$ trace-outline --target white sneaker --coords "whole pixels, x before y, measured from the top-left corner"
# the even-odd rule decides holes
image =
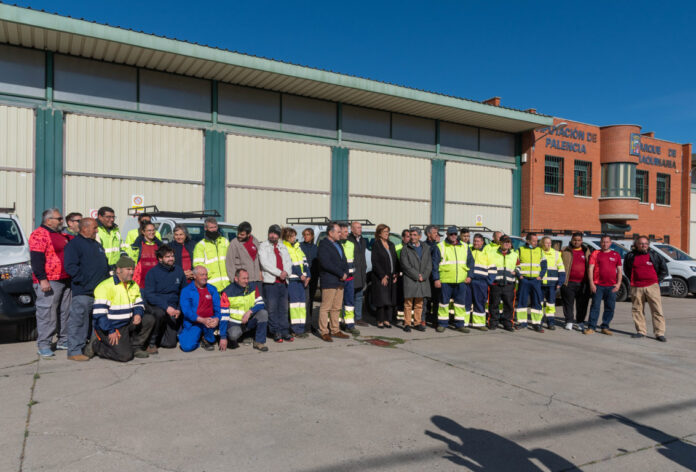
[[[566,323],[565,328],[567,330],[572,330],[573,328],[573,324],[572,322],[570,323]]]

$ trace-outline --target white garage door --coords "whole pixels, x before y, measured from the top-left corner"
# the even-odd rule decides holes
[[[447,161],[445,169],[446,176],[445,199],[445,223],[463,226],[474,226],[478,215],[482,216],[482,225],[493,230],[499,230],[509,233],[511,229],[512,219],[512,171],[509,169]]]
[[[431,161],[427,159],[355,150],[349,150],[349,219],[369,219],[375,224],[385,223],[391,227],[393,233],[399,232],[413,224],[427,224],[430,220]]]
[[[77,211],[87,215],[90,210],[109,205],[116,211],[117,223],[124,227],[132,195],[144,195],[144,205],[157,205],[160,210],[180,211],[203,210],[203,163],[204,147],[203,132],[199,130],[69,114],[66,116],[65,143],[65,184],[64,195],[66,212]]]
[[[226,156],[227,191],[226,200],[227,219],[235,224],[245,220],[251,223],[255,234],[262,240],[266,239],[266,231],[271,224],[278,224],[284,227],[287,217],[328,217],[330,213],[331,161],[331,147],[229,134],[227,137]]]
[[[34,173],[34,140],[35,118],[33,109],[7,106],[0,105],[0,208],[10,208],[14,205],[23,228],[27,234],[34,229],[33,215],[34,211],[33,191]]]

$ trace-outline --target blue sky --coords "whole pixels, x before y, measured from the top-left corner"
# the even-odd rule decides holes
[[[684,143],[696,141],[696,41],[693,31],[696,2],[598,1],[570,2],[524,1],[362,1],[344,2],[322,1],[191,2],[177,1],[36,1],[17,1],[19,5],[270,58],[476,100],[502,96],[502,105],[520,109],[535,108],[542,113],[599,125],[637,123],[660,138]]]

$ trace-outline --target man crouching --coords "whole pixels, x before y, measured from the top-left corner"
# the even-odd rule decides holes
[[[214,350],[215,336],[215,330],[218,326],[221,317],[220,306],[220,297],[216,288],[208,283],[208,270],[203,266],[197,266],[193,269],[194,281],[181,290],[180,305],[184,319],[182,328],[178,335],[180,349],[185,352],[195,351],[202,342],[203,349],[210,351]]]
[[[144,305],[138,285],[133,280],[135,264],[131,258],[122,255],[115,265],[115,275],[101,282],[95,289],[94,293],[93,318],[95,335],[90,344],[91,351],[97,356],[121,362],[129,362],[133,357],[144,358],[150,357],[143,349],[145,343],[148,339],[154,326],[154,317],[144,315]]]
[[[220,324],[220,336],[219,349],[224,352],[228,346],[228,340],[232,349],[237,348],[239,338],[245,333],[255,329],[253,348],[263,352],[269,351],[265,345],[268,317],[263,300],[256,287],[249,288],[249,275],[246,270],[241,268],[236,270],[233,283],[226,287],[222,294],[221,306],[222,316]]]

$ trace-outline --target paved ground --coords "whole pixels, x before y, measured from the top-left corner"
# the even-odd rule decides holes
[[[696,470],[696,299],[665,299],[668,343],[631,339],[630,304],[619,303],[612,337],[559,330],[539,334],[532,331],[459,334],[416,333],[368,328],[362,334],[394,336],[406,340],[392,348],[377,347],[355,340],[324,343],[316,338],[271,346],[271,352],[263,354],[244,346],[237,351],[183,354],[177,350],[164,351],[156,357],[123,365],[96,359],[84,364],[68,362],[63,351],[52,360],[37,360],[34,343],[0,343],[0,471],[268,471],[441,470],[534,470],[642,471]]]

